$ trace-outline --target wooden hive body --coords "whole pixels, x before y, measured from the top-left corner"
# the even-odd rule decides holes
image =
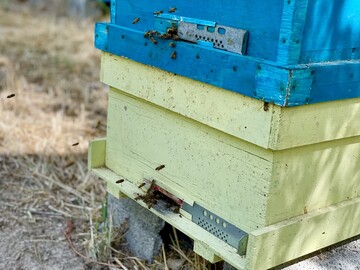
[[[111,23],[99,23],[96,27],[95,44],[99,49],[210,84],[282,106],[294,106],[319,102],[359,97],[360,93],[359,83],[360,29],[360,3],[356,0],[341,1],[331,0],[279,0],[250,3],[244,0],[234,2],[213,0],[204,3],[197,1],[159,1],[153,2],[134,0],[113,0],[111,6]],[[181,39],[161,38],[157,35],[152,39],[145,35],[149,31],[164,33],[171,27],[178,28],[180,22],[187,22],[205,30],[203,36],[219,25],[246,30],[248,35],[245,52],[237,53],[216,47],[217,41],[202,40],[196,43]],[[227,40],[233,40],[233,34]]]
[[[212,237],[210,233],[196,230],[188,213],[182,212],[184,219],[169,213],[165,214],[152,209],[156,214],[186,233],[196,241],[195,250],[207,258],[222,258],[240,269],[267,269],[360,233],[360,223],[345,226],[350,217],[355,223],[360,220],[360,169],[360,99],[354,99],[289,108],[273,105],[235,93],[113,55],[104,52],[102,59],[102,81],[110,86],[107,138],[92,143],[89,154],[89,167],[108,182],[108,191],[118,197],[120,192],[134,199],[140,191],[137,186],[146,180],[155,180],[158,185],[190,205],[198,204],[249,235],[246,255],[239,256],[236,250]],[[122,184],[115,184],[119,177],[127,180]],[[160,165],[166,165],[160,172],[154,169]]]

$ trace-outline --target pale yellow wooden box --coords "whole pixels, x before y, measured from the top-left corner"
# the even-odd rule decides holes
[[[101,80],[110,86],[107,138],[91,142],[89,153],[89,167],[108,182],[108,192],[119,197],[123,194],[134,199],[139,191],[138,185],[146,179],[155,179],[157,184],[190,204],[196,202],[249,234],[246,256],[239,256],[236,250],[191,222],[185,212],[183,219],[174,214],[165,215],[152,211],[187,234],[195,240],[195,251],[212,261],[223,259],[240,269],[266,269],[291,260],[353,236],[360,234],[360,99],[354,99],[289,108],[282,108],[253,99],[103,52]],[[161,164],[166,166],[160,172],[154,169]],[[119,184],[114,182],[123,177],[126,182]]]

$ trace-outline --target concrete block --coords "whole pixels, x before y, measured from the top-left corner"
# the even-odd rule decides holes
[[[127,221],[128,225],[128,230],[125,236],[129,248],[133,254],[133,255],[151,262],[154,256],[159,253],[162,245],[162,239],[159,232],[163,229],[165,222],[149,211],[145,208],[141,206],[131,199],[127,198],[118,199],[112,195],[108,193],[108,212],[112,219],[113,226],[118,227]]]

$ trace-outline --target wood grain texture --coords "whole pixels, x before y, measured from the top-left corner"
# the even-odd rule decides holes
[[[360,98],[316,104],[309,105],[298,107],[281,109],[280,113],[274,115],[272,126],[272,137],[273,140],[268,148],[280,150],[292,147],[296,147],[330,141],[346,138],[355,137],[360,135]]]
[[[253,5],[246,1],[216,0],[210,0],[205,4],[196,0],[189,0],[185,2],[180,0],[155,1],[133,0],[117,0],[116,19],[117,25],[126,27],[138,31],[144,32],[152,29],[156,26],[161,26],[156,23],[158,18],[152,14],[158,10],[167,13],[171,7],[176,7],[176,12],[172,13],[179,16],[212,21],[220,25],[229,26],[246,30],[251,33],[251,37],[249,41],[247,54],[253,57],[257,57],[270,60],[275,60],[276,58],[282,12],[282,8],[284,0],[263,1],[257,5]],[[140,22],[134,25],[131,23],[135,17],[140,17]],[[266,16],[259,16],[259,14],[266,14]],[[155,28],[159,31],[163,29]]]
[[[106,138],[100,138],[102,139],[97,139],[93,140],[89,143],[88,154],[88,167],[89,169],[94,168],[105,166],[106,150]]]
[[[216,254],[213,250],[213,247],[211,247],[207,245],[202,242],[196,241],[194,241],[194,245],[193,250],[199,255],[211,263],[216,263],[222,261],[222,260],[223,259],[218,256]]]
[[[275,106],[269,104],[269,111],[264,111],[264,102],[233,93],[222,89],[184,77],[175,75],[156,68],[141,64],[134,61],[106,53],[103,53],[102,58],[101,77],[101,81],[108,85],[155,104],[239,138],[243,139],[265,148],[269,145],[269,136],[271,128],[271,123],[274,112]]]
[[[306,63],[344,60],[359,59],[360,35],[358,34],[360,31],[360,2],[357,0],[337,1],[319,0],[309,0],[308,9],[306,20],[305,29],[302,44],[301,63]]]
[[[359,13],[360,5],[357,0],[337,1],[330,5],[327,0],[289,0],[264,1],[256,5],[243,1],[234,2],[213,0],[205,5],[197,1],[184,2],[178,1],[149,3],[145,1],[119,0],[113,1],[116,5],[112,10],[112,23],[97,23],[95,30],[95,45],[99,49],[177,74],[214,85],[241,94],[285,107],[289,107],[343,99],[356,98],[360,97],[360,81],[358,77],[360,66],[360,39],[357,34],[360,30]],[[168,16],[163,17],[154,15],[154,11],[166,13],[171,7],[176,7],[176,18],[190,17],[193,21],[207,21],[248,30],[250,34],[249,43],[246,56],[214,48],[206,42],[206,46],[181,40],[165,40],[156,36],[151,40],[143,35],[150,30],[165,33],[169,27],[176,27],[177,21]],[[132,24],[135,18],[139,19],[138,23]],[[335,78],[338,82],[329,82]]]
[[[309,105],[291,108],[283,108],[269,104],[269,111],[264,111],[264,103],[254,99],[184,77],[176,75],[114,55],[103,53],[102,58],[101,79],[104,83],[138,97],[224,132],[262,147],[275,150],[279,150],[360,135],[360,98]]]
[[[267,220],[267,224],[272,224],[293,216],[299,215],[353,198],[360,197],[360,136],[338,140],[280,151],[274,151],[274,164],[272,172],[272,177],[268,203]]]
[[[355,198],[320,210],[275,224],[271,226],[265,227],[251,233],[249,238],[246,268],[250,270],[267,269],[310,253],[325,247],[347,239],[360,234],[360,198]]]
[[[279,41],[278,45],[277,58],[276,62],[280,64],[286,65],[291,64],[298,64],[300,56],[303,34],[305,26],[305,21],[307,16],[308,6],[308,0],[295,0],[291,1],[285,0],[283,5],[281,26],[280,27]]]
[[[128,179],[139,184],[146,179],[155,179],[178,191],[178,194],[185,194],[193,200],[206,207],[215,214],[221,215],[224,219],[245,231],[249,231],[264,225],[267,196],[271,176],[272,158],[272,152],[256,146],[159,107],[152,105],[115,89],[111,88],[110,92],[108,121],[106,166]],[[165,168],[159,172],[154,169],[161,164],[165,164]]]

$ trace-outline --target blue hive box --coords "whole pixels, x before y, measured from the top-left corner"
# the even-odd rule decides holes
[[[332,100],[351,98],[360,96],[360,74],[359,70],[360,42],[360,0],[265,0],[253,2],[244,0],[234,1],[226,0],[194,1],[178,1],[112,0],[111,5],[111,23],[97,23],[96,28],[95,43],[97,48],[127,58],[236,92],[282,106],[293,106]]]

